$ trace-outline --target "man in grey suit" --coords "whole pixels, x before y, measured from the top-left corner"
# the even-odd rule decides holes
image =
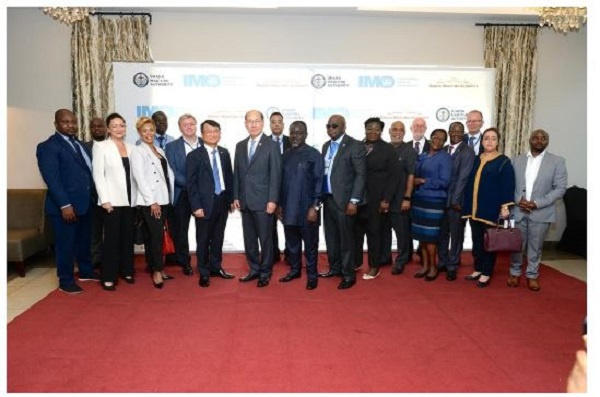
[[[324,205],[324,222],[328,261],[330,266],[329,271],[318,275],[325,278],[337,276],[343,276],[337,289],[344,289],[351,288],[356,282],[354,267],[354,257],[353,228],[356,217],[358,204],[363,200],[366,177],[366,153],[365,146],[360,142],[345,134],[346,124],[345,118],[340,115],[332,115],[326,125],[327,133],[331,139],[323,145],[322,151],[325,167],[323,179]]]
[[[441,228],[440,239],[438,243],[438,271],[447,271],[446,280],[451,281],[456,280],[456,275],[460,260],[463,247],[465,222],[462,218],[462,205],[464,192],[475,158],[475,154],[473,150],[467,143],[463,142],[464,126],[461,122],[452,122],[449,127],[450,144],[443,149],[451,155],[452,161],[452,167],[450,184],[448,190],[448,197]]]
[[[273,244],[272,233],[274,224],[273,219],[279,198],[282,168],[281,155],[278,147],[274,141],[263,133],[264,117],[259,110],[249,110],[245,116],[245,126],[250,136],[236,144],[234,164],[234,183],[233,190],[234,208],[241,211],[245,251],[247,260],[250,270],[248,274],[240,279],[241,283],[258,279],[257,287],[264,287],[268,285],[271,277],[273,262]]]
[[[531,133],[529,142],[531,150],[525,155],[519,155],[512,160],[516,178],[515,193],[515,204],[513,212],[515,217],[516,225],[521,231],[523,239],[523,252],[511,254],[510,274],[507,283],[509,287],[518,287],[521,273],[523,255],[527,254],[527,264],[526,275],[528,288],[533,291],[540,291],[539,276],[539,266],[544,239],[551,223],[555,221],[556,214],[555,202],[565,194],[568,177],[564,158],[545,151],[549,142],[549,134],[540,128]]]

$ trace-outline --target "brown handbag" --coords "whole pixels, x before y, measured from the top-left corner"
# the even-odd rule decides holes
[[[489,228],[484,231],[484,250],[488,252],[520,252],[522,249],[522,240],[521,231],[518,229],[513,227],[505,228],[497,224],[495,228]]]

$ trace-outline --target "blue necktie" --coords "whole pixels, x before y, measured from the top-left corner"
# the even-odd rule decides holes
[[[218,195],[222,192],[220,180],[220,176],[218,168],[218,165],[216,157],[217,150],[213,148],[212,155],[212,164],[213,176],[215,187],[215,194]]]
[[[255,148],[256,142],[254,140],[250,140],[250,146],[249,157],[249,161],[251,161],[253,157],[255,152]]]
[[[73,146],[78,158],[85,164],[87,165],[87,162],[86,162],[80,147],[76,140],[73,136],[69,136],[68,138],[70,142],[72,145]]]
[[[281,155],[283,153],[282,140],[281,141],[280,137],[275,137],[275,141],[278,145],[280,150]]]
[[[167,139],[163,136],[158,136],[157,138],[159,142],[159,147],[162,149],[164,149],[165,145],[165,140]]]
[[[337,151],[339,144],[338,142],[334,142],[332,141],[330,146],[329,151],[327,158],[327,167],[328,165],[327,171],[323,177],[323,186],[322,188],[323,192],[328,193],[332,193],[331,189],[329,185],[329,176],[331,171],[332,161],[333,158]]]
[[[473,136],[469,137],[469,146],[472,148],[474,148],[474,144],[475,138],[476,137]]]

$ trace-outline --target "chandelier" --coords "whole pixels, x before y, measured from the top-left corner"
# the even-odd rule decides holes
[[[540,26],[545,26],[543,25],[551,26],[554,30],[565,34],[571,31],[576,31],[587,22],[587,7],[543,7],[539,9],[540,21]]]
[[[82,20],[86,18],[95,9],[87,7],[43,7],[43,12],[47,15],[51,16],[52,18],[68,25]]]

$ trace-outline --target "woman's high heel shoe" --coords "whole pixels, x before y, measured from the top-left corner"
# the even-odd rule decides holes
[[[161,280],[160,282],[156,282],[154,278],[154,275],[152,275],[152,280],[154,287],[158,289],[162,289],[164,287],[164,283],[163,281],[164,279],[161,273]]]
[[[427,271],[423,271],[415,273],[413,277],[416,278],[423,278],[427,275]]]
[[[480,273],[476,275],[473,275],[473,274],[465,276],[465,280],[473,281],[474,280],[478,280],[481,275],[481,273]]]
[[[428,273],[424,278],[424,280],[427,281],[434,281],[438,276],[439,272],[437,270],[436,273],[432,276],[431,277]]]
[[[477,281],[477,287],[481,288],[485,288],[485,287],[489,286],[491,279],[492,278],[489,278],[485,281]]]

